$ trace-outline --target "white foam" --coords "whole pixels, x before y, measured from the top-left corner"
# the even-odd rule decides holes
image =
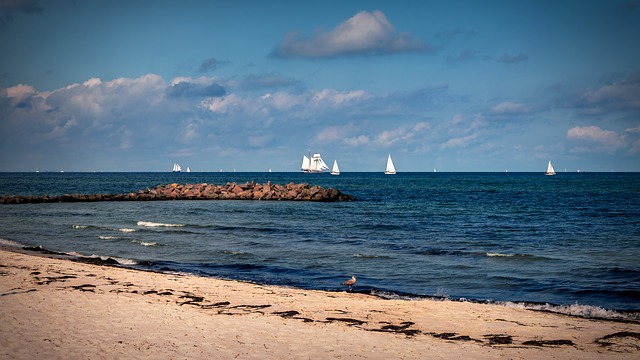
[[[158,223],[150,221],[138,221],[138,226],[151,227],[180,227],[185,225],[183,224],[172,224]]]
[[[156,242],[152,242],[138,241],[134,241],[132,242],[137,243],[143,246],[147,246],[148,247],[153,246],[157,246],[160,245]]]
[[[119,264],[124,265],[137,265],[137,262],[133,260],[129,259],[113,257],[111,258],[115,259]],[[102,259],[106,261],[106,257]]]
[[[486,256],[491,257],[511,257],[515,256],[515,254],[511,254],[495,253],[486,253]]]
[[[113,240],[118,238],[115,236],[110,236],[100,235],[99,238],[103,240]]]
[[[24,245],[17,242],[10,240],[0,238],[0,245],[15,247],[21,247]]]
[[[86,225],[73,225],[72,227],[75,229],[86,229],[90,226]]]
[[[136,229],[126,228],[121,228],[117,230],[124,233],[136,232],[137,231]]]
[[[630,320],[640,320],[640,314],[636,313],[631,313],[627,314],[618,312],[613,310],[609,310],[596,306],[588,305],[584,305],[576,303],[571,305],[536,304],[507,302],[499,302],[499,304],[509,307],[533,310],[546,311],[587,318],[625,319]]]
[[[137,224],[138,226],[149,227],[182,227],[185,225],[183,224],[176,224],[164,223],[160,223],[145,221],[138,221]]]

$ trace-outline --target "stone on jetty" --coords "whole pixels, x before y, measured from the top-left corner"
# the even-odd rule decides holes
[[[134,193],[112,195],[108,194],[66,194],[59,196],[13,196],[3,195],[0,199],[0,203],[9,204],[68,202],[124,201],[148,201],[171,200],[273,200],[330,202],[341,201],[354,201],[355,197],[341,193],[338,189],[330,188],[326,189],[316,185],[312,186],[306,183],[297,184],[292,182],[285,185],[267,183],[263,184],[252,182],[241,184],[230,182],[224,185],[215,185],[206,183],[181,185],[176,183],[165,185],[159,185],[152,189],[147,188]]]

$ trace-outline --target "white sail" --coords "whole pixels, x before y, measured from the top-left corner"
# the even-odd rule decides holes
[[[190,168],[188,167],[187,166],[186,172],[190,172]]]
[[[389,154],[386,167],[385,174],[396,174],[396,170],[395,168],[392,160],[390,154]]]
[[[544,174],[551,176],[551,175],[555,175],[556,173],[552,165],[551,161],[549,161],[546,173]]]
[[[326,164],[322,159],[319,153],[315,153],[311,158],[306,157],[308,156],[303,156],[302,171],[306,173],[321,173],[330,168]]]
[[[332,171],[329,173],[332,175],[340,175],[340,171],[337,162],[337,160],[334,160]]]
[[[310,168],[310,160],[307,156],[303,156],[303,160],[301,168],[303,172],[308,172]]]
[[[172,172],[180,172],[181,170],[181,168],[179,164],[178,163],[174,163]]]

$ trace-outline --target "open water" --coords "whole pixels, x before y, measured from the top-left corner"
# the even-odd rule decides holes
[[[355,290],[395,297],[433,296],[508,303],[591,316],[640,319],[640,173],[559,173],[551,178],[541,173],[400,173],[392,177],[377,173],[345,173],[341,175],[289,173],[0,173],[0,194],[57,195],[68,193],[125,193],[169,183],[243,183],[248,181],[280,183],[301,182],[336,188],[358,198],[356,202],[332,203],[269,201],[173,201],[28,204],[0,206],[0,238],[5,246],[41,246],[52,251],[117,258],[123,265],[311,289],[342,290],[341,282],[355,274],[358,279]]]

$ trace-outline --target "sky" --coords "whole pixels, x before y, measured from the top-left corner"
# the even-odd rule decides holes
[[[550,160],[558,171],[640,171],[640,0],[432,1],[292,1],[0,0],[0,171],[171,171],[174,162],[195,171],[300,171],[303,155],[318,152],[329,165],[336,159],[342,171],[384,171],[387,155],[391,154],[398,172],[441,171],[545,171]]]

